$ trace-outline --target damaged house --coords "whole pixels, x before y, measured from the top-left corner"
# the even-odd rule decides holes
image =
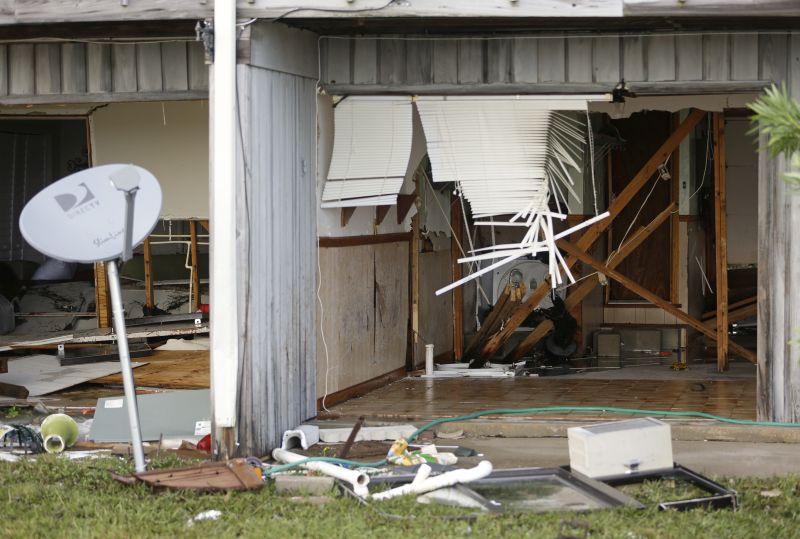
[[[212,400],[220,453],[262,454],[279,443],[281,433],[331,407],[424,369],[427,355],[441,368],[410,384],[431,384],[422,410],[406,410],[401,398],[381,406],[428,417],[454,412],[435,407],[451,398],[480,410],[497,405],[499,390],[466,376],[457,385],[438,379],[484,371],[512,384],[533,373],[541,386],[563,382],[545,375],[602,368],[630,372],[645,362],[678,369],[707,356],[714,370],[736,372],[750,381],[752,407],[733,405],[723,413],[774,421],[797,421],[800,375],[789,340],[800,323],[796,245],[800,219],[797,198],[780,179],[789,164],[759,152],[746,108],[771,84],[782,84],[800,98],[800,9],[778,2],[709,1],[677,8],[662,0],[604,0],[596,2],[389,2],[322,0],[295,9],[260,0],[236,3],[236,28],[211,24],[213,6],[198,2],[102,2],[91,12],[57,0],[38,12],[19,0],[0,11],[0,125],[3,203],[11,217],[36,190],[69,172],[69,167],[130,161],[152,171],[163,185],[165,222],[177,221],[197,252],[198,236],[210,231],[210,311]],[[3,222],[3,260],[43,262],[23,244],[13,218]],[[189,256],[193,307],[200,307],[198,253]],[[500,403],[511,408],[530,387],[521,385]],[[37,163],[23,171],[9,163]],[[100,293],[95,310],[102,328]],[[552,404],[580,404],[558,397]]]

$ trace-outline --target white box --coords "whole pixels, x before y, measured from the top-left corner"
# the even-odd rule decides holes
[[[673,460],[670,425],[650,417],[644,418],[604,423],[583,427],[568,428],[568,440],[571,469],[593,478],[621,475],[635,471],[647,471],[673,468]]]

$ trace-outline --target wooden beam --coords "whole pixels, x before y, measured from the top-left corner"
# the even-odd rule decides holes
[[[200,287],[199,264],[197,237],[197,221],[193,220],[189,220],[191,244],[190,242],[191,256],[192,279],[193,299],[193,306],[195,311],[199,311],[201,306],[201,292]]]
[[[647,225],[639,229],[621,246],[616,251],[607,263],[610,268],[615,268],[624,261],[626,257],[638,247],[677,210],[677,204],[672,203]],[[523,339],[512,352],[511,356],[514,361],[519,360],[543,338],[547,335],[553,327],[553,323],[549,320],[544,320]],[[587,278],[568,291],[565,301],[565,307],[569,312],[576,307],[583,301],[599,282],[599,279]]]
[[[752,296],[728,305],[729,317],[730,319],[730,313],[735,310],[757,303],[757,296]],[[705,312],[700,318],[704,321],[714,319],[716,318],[716,308],[715,310]]]
[[[451,253],[451,272],[452,282],[459,281],[462,277],[462,268],[458,261],[461,254],[460,252],[463,239],[462,217],[461,206],[457,198],[451,195],[451,208],[450,223],[452,230],[451,243],[450,247]],[[453,346],[454,358],[456,362],[460,362],[464,355],[463,318],[463,287],[457,287],[452,291],[453,327]]]
[[[94,264],[95,288],[95,299],[98,328],[108,328],[111,324],[111,309],[107,277],[105,265],[102,261]]]
[[[670,273],[670,299],[673,304],[680,304],[680,285],[679,281],[680,271],[680,218],[679,211],[676,210],[671,216],[670,237],[671,252],[670,257],[671,266]],[[673,152],[670,160],[671,188],[671,202],[675,204],[679,204],[680,194],[680,145],[678,145]],[[671,116],[673,132],[680,123],[680,113],[676,112]]]
[[[143,261],[144,267],[145,304],[148,308],[154,308],[153,284],[152,273],[152,257],[150,240],[148,236],[144,241],[143,245],[144,253]]]
[[[705,326],[704,324],[635,282],[587,254],[576,246],[563,240],[559,240],[558,245],[561,249],[609,277],[613,279],[632,292],[676,317],[706,336],[717,341],[717,332]],[[753,363],[757,363],[756,354],[732,342],[728,344],[731,350],[742,357]]]
[[[210,233],[210,227],[209,220],[205,219],[197,220],[198,224],[199,223],[205,228],[206,232]]]
[[[375,226],[379,226],[383,222],[391,207],[391,206],[386,205],[384,206],[376,206]]]
[[[588,250],[633,198],[651,178],[658,168],[683,140],[705,116],[705,112],[694,109],[651,157],[622,191],[608,206],[609,217],[589,227],[576,244],[578,248],[584,251]],[[542,300],[549,292],[551,287],[549,281],[544,280],[525,302],[520,307],[509,320],[504,329],[489,340],[482,350],[482,358],[487,359],[492,357],[500,347],[538,306]],[[573,257],[568,257],[566,262],[569,267],[573,266],[577,259]]]
[[[324,248],[332,248],[358,246],[378,244],[402,242],[407,242],[411,240],[412,236],[412,232],[402,232],[400,233],[393,233],[353,236],[331,237],[318,237],[319,247]]]
[[[716,112],[713,115],[714,163],[715,168],[714,201],[715,214],[716,296],[717,368],[720,373],[728,369],[728,350],[729,346],[728,329],[728,279],[727,256],[727,213],[726,160],[724,122],[724,114]]]
[[[736,309],[729,308],[728,313],[728,325],[757,315],[758,307],[757,303],[750,303],[752,304],[745,305]],[[703,321],[705,325],[712,328],[716,328],[716,317],[711,318]]]

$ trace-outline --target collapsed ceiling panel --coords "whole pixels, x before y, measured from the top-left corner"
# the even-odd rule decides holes
[[[322,208],[395,204],[405,176],[411,152],[412,136],[412,106],[410,97],[388,97],[367,96],[345,98],[336,105],[334,118],[335,128],[333,154],[322,197]]]

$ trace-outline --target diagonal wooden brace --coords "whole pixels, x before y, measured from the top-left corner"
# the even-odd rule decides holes
[[[608,267],[615,268],[624,261],[627,256],[637,248],[674,213],[679,210],[677,204],[673,203],[668,206],[646,226],[642,227],[613,254],[607,263]],[[553,323],[549,320],[544,320],[518,344],[511,354],[512,359],[516,361],[520,359],[552,329]],[[565,305],[568,312],[578,306],[595,287],[598,283],[599,279],[587,278],[570,291],[565,301]]]
[[[563,240],[558,240],[558,247],[598,271],[613,279],[632,292],[676,317],[706,336],[716,341],[718,337],[717,332],[660,297],[613,269],[592,257],[577,246]],[[729,347],[733,352],[753,363],[757,363],[757,358],[755,353],[730,341]]]
[[[608,227],[619,214],[650,179],[667,157],[673,153],[684,139],[706,115],[705,111],[693,110],[660,147],[614,200],[608,205],[609,217],[589,227],[575,245],[583,251],[587,251]],[[520,306],[501,331],[494,335],[482,349],[481,356],[484,360],[490,359],[522,323],[538,306],[552,288],[548,280],[544,280],[524,303]],[[570,255],[566,260],[567,266],[571,268],[577,261],[576,257]]]

